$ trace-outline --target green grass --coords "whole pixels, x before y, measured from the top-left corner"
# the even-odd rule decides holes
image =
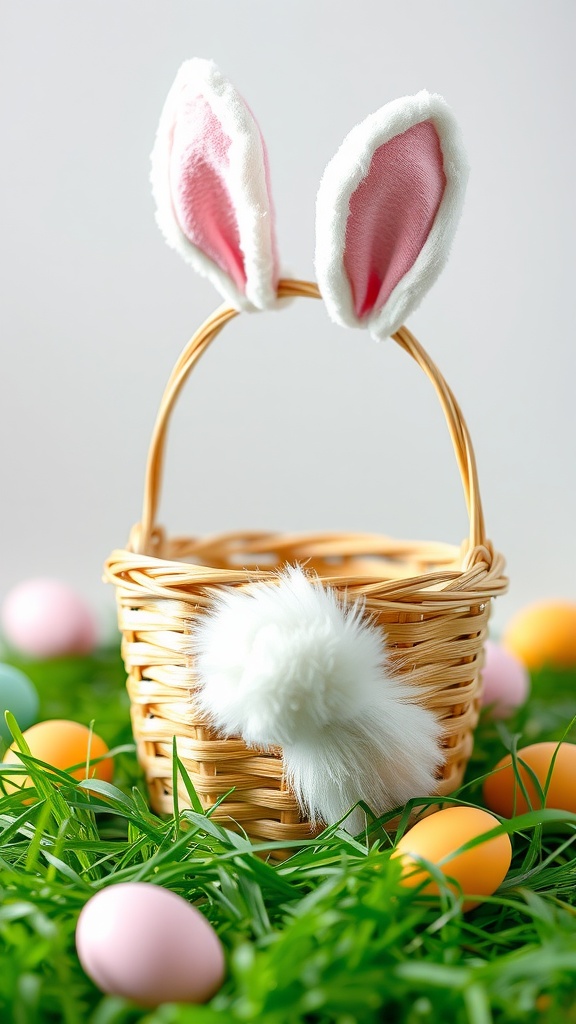
[[[70,717],[94,726],[117,752],[115,786],[76,784],[70,777],[29,761],[27,768],[42,798],[26,805],[18,791],[0,797],[0,1021],[4,1024],[183,1024],[254,1021],[260,1024],[353,1024],[442,1022],[449,1024],[576,1022],[576,816],[552,811],[534,811],[503,826],[511,835],[515,856],[501,890],[470,914],[462,915],[461,902],[447,887],[440,898],[427,900],[398,884],[399,863],[389,858],[393,838],[382,819],[357,841],[335,827],[276,865],[255,854],[271,847],[255,847],[202,814],[178,808],[175,817],[164,821],[150,812],[132,747],[123,672],[117,653],[102,651],[96,657],[30,664],[11,659],[32,677],[42,697],[41,717]],[[197,904],[216,928],[227,950],[229,969],[223,990],[205,1007],[167,1005],[152,1011],[100,994],[80,969],[73,944],[76,919],[86,900],[104,886],[129,879],[164,885]],[[576,712],[576,675],[546,672],[535,677],[530,701],[504,728],[482,721],[461,801],[481,804],[481,780],[509,748],[543,739],[560,739]]]

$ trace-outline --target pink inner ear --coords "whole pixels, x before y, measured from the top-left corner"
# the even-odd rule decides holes
[[[245,292],[246,275],[238,225],[233,200],[227,185],[229,174],[229,150],[231,141],[203,96],[183,96],[174,128],[170,161],[170,181],[173,206],[180,228],[188,239],[228,274],[240,291]]]
[[[373,155],[368,173],[351,197],[346,228],[344,267],[351,284],[356,315],[360,317],[383,307],[398,283],[415,262],[428,236],[440,205],[446,184],[441,147],[437,132],[431,121],[424,121],[413,126],[378,148]]]

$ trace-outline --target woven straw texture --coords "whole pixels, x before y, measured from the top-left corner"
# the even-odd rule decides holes
[[[460,545],[396,541],[379,535],[331,534],[301,536],[269,533],[233,533],[204,539],[170,538],[156,524],[164,447],[171,410],[192,368],[236,311],[222,306],[195,334],[176,363],[163,397],[150,445],[141,522],[132,531],[127,549],[114,551],[105,565],[105,579],[115,584],[134,735],[154,811],[173,812],[173,739],[203,806],[207,808],[233,789],[213,815],[230,827],[241,826],[253,840],[302,840],[313,834],[284,778],[281,749],[261,751],[247,747],[241,739],[219,737],[195,707],[195,669],[188,651],[195,618],[205,612],[219,588],[250,586],[253,582],[272,581],[285,563],[299,563],[353,601],[363,597],[367,611],[384,629],[393,667],[416,677],[420,702],[442,719],[445,757],[437,792],[446,795],[459,786],[471,751],[479,710],[479,679],[491,599],[507,590],[504,562],[486,538],[473,449],[458,404],[436,367],[410,332],[403,326],[393,338],[419,365],[434,385],[446,418],[462,480],[470,521],[469,537]],[[278,295],[320,297],[315,284],[283,280]],[[180,806],[190,806],[186,788],[179,780]]]

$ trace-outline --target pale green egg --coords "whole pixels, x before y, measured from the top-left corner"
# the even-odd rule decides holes
[[[5,721],[5,711],[9,710],[14,716],[21,730],[27,729],[35,722],[39,708],[39,697],[32,683],[24,672],[11,665],[0,663],[0,736],[3,741],[8,744],[12,743],[12,737]]]

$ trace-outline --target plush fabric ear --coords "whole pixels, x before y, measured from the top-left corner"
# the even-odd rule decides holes
[[[368,327],[375,338],[382,339],[394,333],[417,305],[443,268],[459,220],[468,174],[467,163],[454,115],[440,96],[423,92],[391,102],[353,128],[327,167],[318,191],[316,231],[316,271],[318,283],[331,318],[342,325]]]
[[[273,214],[266,149],[258,127],[244,101],[211,61],[192,59],[182,65],[167,98],[161,117],[152,156],[151,178],[157,222],[169,245],[175,249],[198,271],[208,277],[225,298],[238,308],[263,309],[275,304],[278,273]]]

